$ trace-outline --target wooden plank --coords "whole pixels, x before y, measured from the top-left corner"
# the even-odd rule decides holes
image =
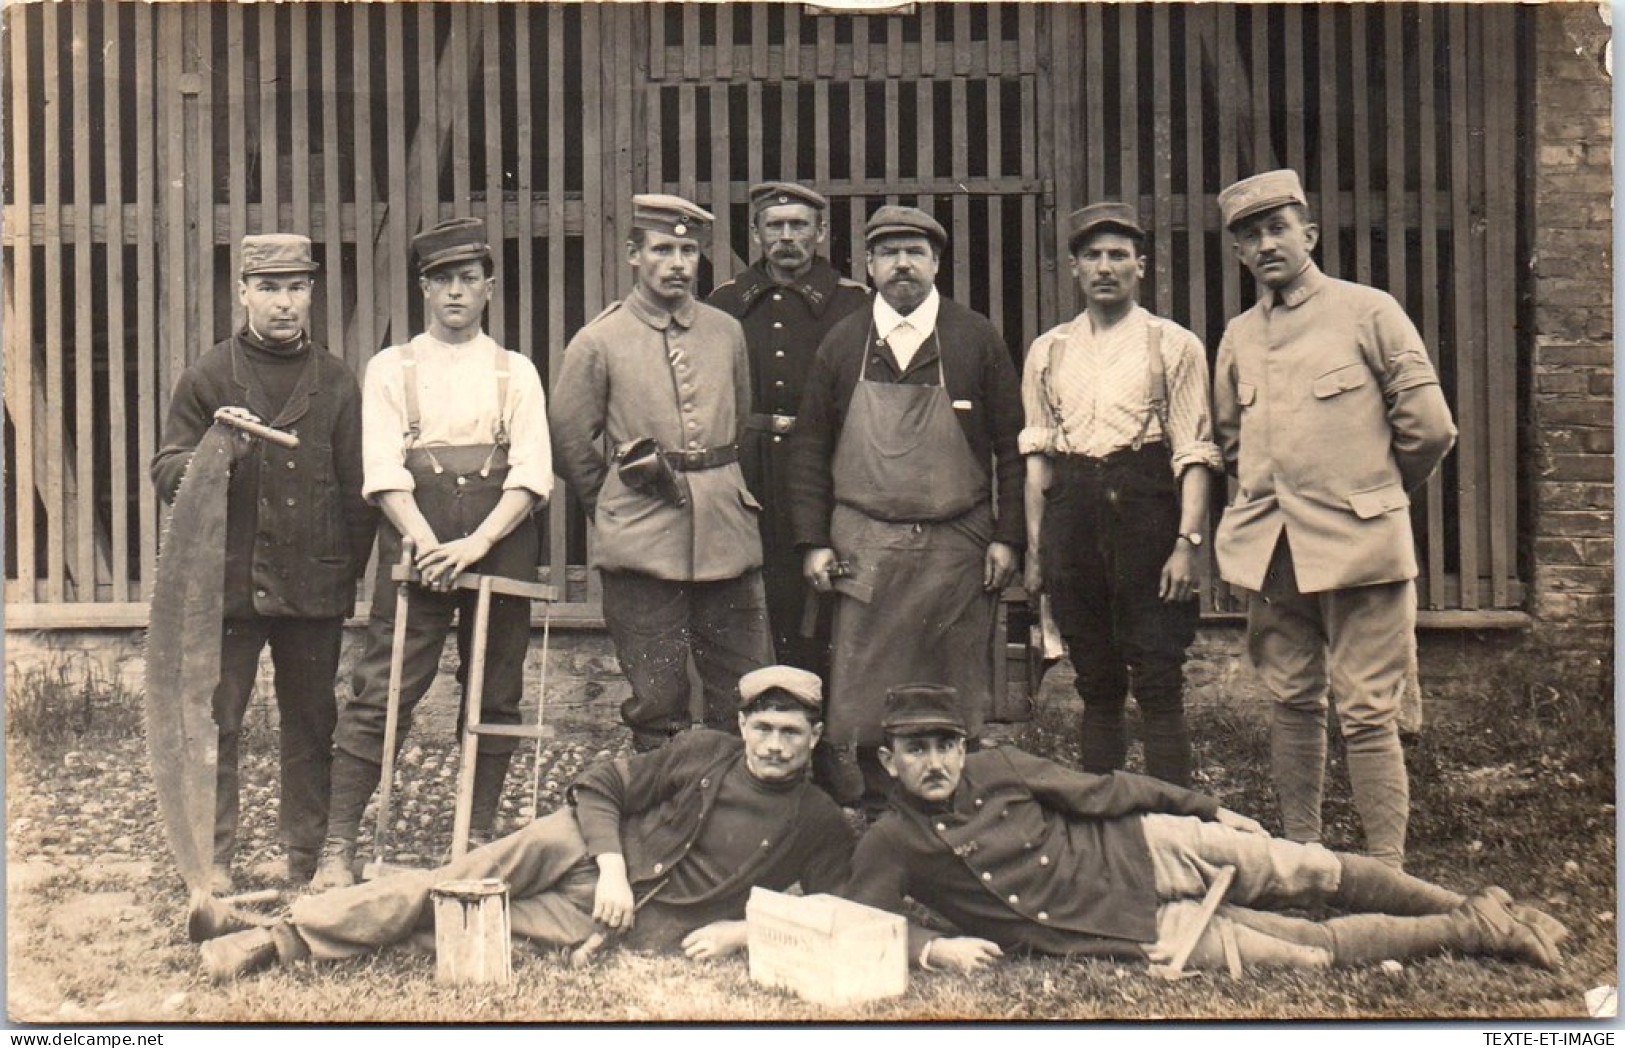
[[[385,5],[385,77],[386,89],[387,198],[388,248],[381,271],[388,282],[391,307],[387,343],[402,344],[410,339],[408,294],[416,290],[415,281],[410,281],[409,241],[413,232],[411,199],[408,192],[409,179],[405,100],[408,83],[405,73],[404,14],[403,5]]]
[[[1341,168],[1337,134],[1319,135],[1320,149],[1319,201],[1313,209],[1319,221],[1321,244],[1319,249],[1320,263],[1325,272],[1334,277],[1341,275],[1341,252],[1342,234],[1339,210],[1340,193],[1339,176]],[[1319,100],[1321,128],[1328,129],[1339,128],[1342,99],[1337,90],[1336,67],[1344,59],[1337,37],[1336,8],[1324,5],[1316,11],[1319,54],[1321,59]]]
[[[696,194],[697,168],[697,111],[696,86],[686,81],[677,87],[678,101],[678,169],[677,176],[679,196],[692,201]],[[589,151],[588,157],[598,155]]]
[[[256,5],[258,39],[256,79],[256,98],[259,112],[257,152],[260,171],[261,220],[259,232],[281,230],[278,170],[283,151],[278,140],[276,94],[278,52],[275,19],[281,4]]]
[[[399,290],[391,291],[378,287],[378,267],[374,248],[382,231],[374,219],[374,171],[372,119],[374,94],[371,87],[373,8],[366,5],[349,6],[352,35],[352,74],[354,87],[351,143],[354,150],[353,195],[356,218],[355,244],[356,260],[356,283],[353,314],[352,363],[360,370],[379,348],[380,339],[374,319],[386,301],[404,300],[406,290],[403,280],[388,281],[404,285]],[[386,86],[386,132],[388,127],[388,90]],[[398,166],[399,160],[386,162],[390,170]]]
[[[814,121],[814,188],[823,187],[830,179],[830,151],[831,147],[830,124],[830,85],[828,79],[815,80],[813,87]],[[829,251],[827,243],[824,250]],[[827,213],[824,221],[829,220]],[[752,182],[756,178],[752,173]]]
[[[321,234],[324,247],[324,270],[320,275],[325,297],[325,338],[328,350],[355,369],[359,363],[354,357],[354,347],[347,347],[344,338],[344,316],[346,311],[342,188],[340,184],[340,147],[339,108],[344,93],[339,80],[337,26],[341,8],[335,4],[321,8],[319,19],[319,38],[321,89],[322,185],[323,217]],[[367,234],[358,230],[357,238]]]
[[[110,458],[111,552],[112,600],[122,602],[131,600],[131,575],[129,553],[131,513],[128,423],[125,249],[123,168],[124,130],[121,109],[124,88],[121,24],[127,16],[121,9],[109,9],[103,15],[103,119],[101,128],[108,160],[104,168],[105,198],[109,206],[105,260],[105,316],[108,353],[108,423]],[[10,341],[11,347],[26,346],[27,341]],[[144,461],[137,476],[146,477]],[[32,548],[24,545],[19,534],[19,550]],[[19,485],[17,491],[30,490]]]
[[[418,105],[417,126],[412,141],[416,147],[417,166],[408,169],[408,177],[418,203],[417,221],[408,226],[408,235],[433,226],[441,220],[439,173],[441,164],[438,77],[440,63],[436,41],[434,4],[416,4],[416,66],[413,77],[418,87]]]
[[[189,180],[189,212],[196,224],[193,236],[196,269],[194,286],[190,289],[195,319],[193,329],[199,342],[196,348],[199,356],[224,334],[216,329],[215,318],[214,245],[214,181],[215,151],[213,129],[214,96],[211,55],[207,62],[201,59],[202,49],[212,47],[212,5],[200,4],[193,8],[197,52],[195,101],[191,108],[196,140],[193,162],[200,176]],[[229,334],[231,307],[226,306]]]
[[[531,39],[533,31],[532,8],[528,5],[517,5],[512,10],[514,49],[515,85],[513,100],[516,141],[516,152],[514,170],[516,197],[521,206],[517,210],[515,233],[517,240],[517,351],[530,360],[536,360],[535,286],[538,280],[537,253],[535,249],[534,194],[534,171],[533,152],[535,145]],[[488,34],[487,55],[499,54],[499,40]]]
[[[1123,5],[1117,10],[1119,30],[1118,54],[1119,68],[1126,71],[1119,79],[1120,98],[1117,119],[1120,139],[1119,150],[1120,171],[1115,197],[1140,208],[1140,106],[1138,84],[1139,59],[1138,38],[1139,13],[1133,5]]]
[[[952,50],[954,61],[953,74],[960,79],[971,74],[972,45],[971,5],[956,3],[952,5],[953,18]],[[963,113],[964,109],[959,109],[955,112]]]
[[[713,286],[717,286],[732,278],[734,272],[729,160],[729,143],[731,139],[729,124],[726,85],[714,82],[709,90],[710,134],[710,164],[711,178],[709,188],[710,209],[715,216],[713,235],[713,248],[710,255],[713,269]]]
[[[1462,606],[1469,610],[1479,607],[1476,581],[1480,575],[1478,491],[1481,421],[1478,380],[1483,368],[1483,355],[1475,318],[1479,312],[1473,238],[1470,226],[1471,140],[1472,131],[1469,101],[1468,21],[1462,8],[1452,7],[1448,13],[1449,73],[1452,114],[1449,122],[1451,207],[1453,212],[1451,281],[1456,342],[1456,419],[1463,438],[1457,445],[1458,542]]]
[[[1355,261],[1355,281],[1368,284],[1372,281],[1372,246],[1371,241],[1372,211],[1370,176],[1371,159],[1370,152],[1371,120],[1367,51],[1368,37],[1365,5],[1355,4],[1349,8],[1351,45],[1350,49],[1352,97],[1353,139],[1353,210]]]
[[[1406,187],[1407,127],[1393,129],[1385,138],[1385,197],[1384,220],[1388,280],[1386,288],[1404,308],[1408,304],[1407,264]],[[1404,26],[1406,12],[1398,5],[1388,5],[1383,10],[1383,64],[1384,80],[1382,113],[1406,112],[1404,84],[1406,45]]]
[[[780,92],[781,108],[780,149],[782,177],[793,179],[798,176],[800,168],[799,132],[800,126],[798,98],[800,89],[800,84],[792,81],[784,84]]]
[[[290,40],[289,49],[291,94],[287,101],[290,107],[290,138],[291,200],[292,204],[291,231],[308,236],[313,236],[310,158],[311,154],[310,110],[311,104],[308,8],[306,4],[289,4],[287,8]]]
[[[1038,198],[1036,194],[1024,193],[1020,201],[1020,221],[1022,250],[1016,253],[1020,259],[1021,273],[1022,331],[1024,339],[1030,339],[1039,332],[1040,287],[1045,282],[1040,280],[1040,265],[1047,263],[1050,272],[1054,272],[1053,246],[1046,243],[1054,238],[1040,238],[1038,222]],[[1021,153],[1021,173],[1024,180],[1034,180],[1037,174],[1035,154],[1034,129],[1036,118],[1036,87],[1033,76],[1022,76],[1019,81],[1021,96],[1021,126],[1020,131]]]
[[[683,4],[681,8],[682,27],[681,48],[683,59],[683,80],[696,81],[700,79],[701,34],[700,29],[700,6],[693,4]]]
[[[1304,97],[1305,90],[1303,54],[1306,40],[1301,5],[1287,4],[1284,8],[1284,40],[1291,42],[1285,49],[1284,88],[1285,99],[1286,165],[1302,174],[1305,169],[1305,134],[1304,123],[1307,113]],[[1399,10],[1398,5],[1387,5],[1390,12]],[[1396,114],[1404,109],[1395,109]]]
[[[1202,50],[1199,37],[1200,22],[1206,19],[1205,9],[1193,5],[1184,8],[1185,26],[1183,54],[1185,84],[1184,102],[1186,139],[1185,200],[1186,254],[1188,279],[1183,283],[1189,294],[1186,324],[1204,343],[1208,345],[1206,292],[1210,282],[1206,256],[1208,215],[1209,211],[1204,185],[1204,139],[1207,113],[1203,105],[1202,86]],[[1221,252],[1219,257],[1222,267],[1232,272],[1237,267]]]
[[[1017,55],[1019,72],[1026,75],[1034,74],[1037,70],[1038,47],[1037,42],[1037,29],[1040,8],[1031,4],[1019,4],[1017,9],[1018,25],[1018,42]]]
[[[33,16],[44,9],[15,7],[9,13],[10,60],[6,70],[11,92],[10,120],[5,129],[10,146],[13,199],[20,205],[10,225],[14,246],[10,265],[3,268],[8,293],[5,316],[8,351],[4,369],[6,411],[13,421],[14,484],[11,489],[15,505],[18,555],[16,561],[19,600],[30,603],[36,600],[36,553],[41,541],[35,509],[36,484],[33,397],[36,335],[33,302],[33,233],[31,219],[33,192],[30,164],[38,133],[25,116],[31,111],[29,67],[32,33],[37,23]],[[7,610],[8,625],[14,625],[14,611]],[[142,369],[143,382],[152,371]]]
[[[903,76],[903,56],[904,46],[902,21],[897,16],[886,20],[887,39],[885,56],[886,62],[886,77],[893,81]]]
[[[857,187],[865,181],[865,162],[864,155],[866,130],[863,124],[864,115],[863,84],[849,81],[846,85],[848,102],[847,108],[849,183],[853,188],[850,194],[851,204],[848,215],[849,243],[851,247],[851,274],[854,279],[865,280],[866,261],[863,229],[869,209],[865,197]],[[820,192],[830,193],[833,189],[820,186]],[[854,24],[854,40],[858,30]]]
[[[1155,5],[1152,10],[1153,122],[1153,183],[1152,232],[1154,245],[1152,263],[1155,286],[1155,311],[1160,317],[1173,316],[1172,233],[1172,203],[1173,133],[1171,51],[1169,8],[1165,5]]]
[[[1003,3],[988,3],[982,9],[986,18],[986,35],[985,39],[986,53],[985,61],[986,73],[989,78],[997,78],[1003,74],[1003,35],[1002,19]]]
[[[995,195],[986,199],[988,230],[986,239],[988,263],[985,268],[988,285],[989,302],[988,315],[1002,334],[1009,331],[1006,317],[1004,275],[1007,259],[1004,246],[1004,199]],[[987,81],[985,95],[985,169],[988,177],[995,178],[1002,174],[1002,80]],[[989,35],[993,32],[995,7],[989,6]]]
[[[900,135],[896,133],[901,123],[899,80],[888,78],[884,83],[884,126],[886,130],[884,152],[884,174],[888,184],[895,184],[901,178],[900,165]],[[988,135],[990,139],[997,135],[997,127],[988,127]],[[889,198],[887,202],[896,202]]]
[[[610,299],[605,289],[614,287],[614,276],[605,277],[614,261],[607,257],[612,242],[605,237],[603,187],[600,166],[603,155],[602,111],[598,106],[588,103],[583,114],[583,256],[586,261],[583,293],[587,316],[595,315]],[[590,5],[581,12],[581,54],[601,57],[603,52],[599,11]],[[603,70],[594,98],[601,98],[604,91],[604,78],[613,74]],[[684,84],[679,89],[692,99],[693,85]],[[689,121],[682,125],[692,131],[693,123]],[[692,147],[688,149],[690,164],[692,159]]]
[[[801,20],[800,5],[792,3],[782,5],[784,29],[783,74],[786,80],[797,80],[801,74]]]
[[[565,328],[567,284],[565,274],[566,244],[564,213],[568,143],[565,125],[564,42],[567,12],[558,5],[539,9],[546,40],[546,88],[547,140],[546,144],[547,256],[546,280],[547,296],[547,389],[556,389],[562,366],[567,335]],[[570,499],[556,491],[548,512],[549,566],[562,570],[568,559],[568,527]],[[651,57],[657,53],[664,21],[656,12],[647,18],[654,36],[650,48]],[[652,155],[658,159],[658,141]],[[551,579],[557,585],[562,579]]]
[[[832,17],[815,18],[816,32],[816,44],[814,73],[817,78],[826,79],[832,76],[834,71],[836,50],[836,19]]]
[[[751,4],[751,73],[753,80],[767,80],[769,73],[768,9],[766,4]]]
[[[469,6],[462,4],[451,4],[448,28],[439,61],[450,70],[450,90],[440,92],[438,121],[435,125],[437,141],[443,138],[442,128],[449,123],[451,132],[449,155],[452,179],[452,196],[448,210],[453,214],[465,214],[470,208],[472,192],[472,148],[469,133],[472,111],[469,65]],[[500,150],[500,130],[493,129],[493,135]]]
[[[1439,276],[1437,193],[1437,129],[1434,13],[1427,5],[1419,6],[1415,53],[1418,65],[1418,147],[1419,199],[1421,326],[1423,339],[1436,367],[1440,364],[1441,281]],[[1445,584],[1446,542],[1444,527],[1443,470],[1432,474],[1426,485],[1426,561],[1424,566],[1425,608],[1442,607]]]
[[[1517,400],[1516,285],[1511,275],[1516,271],[1517,155],[1515,120],[1517,108],[1516,66],[1505,58],[1517,52],[1515,9],[1496,6],[1482,12],[1486,133],[1484,137],[1486,208],[1484,257],[1487,340],[1488,488],[1491,602],[1499,608],[1514,603],[1509,588],[1516,572],[1517,473],[1516,448]]]
[[[734,74],[734,26],[735,4],[718,4],[715,9],[716,22],[715,37],[715,70],[716,78],[723,81],[731,81]]]
[[[917,139],[916,148],[916,174],[920,179],[934,175],[935,153],[935,101],[937,86],[935,81],[923,80],[915,83]]]
[[[952,195],[953,224],[950,233],[950,248],[954,262],[953,298],[966,305],[970,305],[973,247],[971,238],[969,196],[962,191]],[[967,180],[969,176],[969,112],[967,80],[959,76],[951,84],[951,111],[955,114],[951,154],[952,174],[957,181]],[[967,20],[967,35],[956,40],[956,51],[968,45],[968,24]]]
[[[1277,169],[1271,137],[1271,123],[1270,102],[1273,96],[1270,80],[1269,43],[1268,25],[1270,10],[1262,5],[1253,5],[1248,8],[1249,36],[1251,47],[1251,120],[1252,142],[1251,156],[1252,172]]]
[[[852,65],[851,76],[858,78],[866,78],[871,74],[870,57],[870,19],[866,16],[857,16],[852,19]]]
[[[1218,5],[1216,14],[1203,9],[1203,24],[1210,32],[1219,72],[1217,80],[1218,114],[1218,153],[1219,187],[1228,186],[1238,180],[1237,141],[1235,132],[1237,108],[1235,100],[1242,87],[1235,60],[1234,10],[1228,5]],[[1223,315],[1228,319],[1240,312],[1240,267],[1234,263],[1221,266]],[[1221,233],[1221,240],[1228,235]]]
[[[934,77],[936,72],[937,32],[937,19],[938,5],[932,1],[920,4],[920,36],[919,75],[923,77]]]
[[[1067,219],[1075,208],[1074,190],[1082,187],[1085,150],[1075,140],[1085,76],[1079,61],[1084,52],[1078,37],[1083,15],[1077,8],[1046,8],[1050,29],[1046,35],[1048,61],[1039,63],[1036,94],[1036,149],[1024,148],[1024,152],[1037,155],[1037,174],[1052,191],[1045,203],[1041,250],[1045,268],[1043,280],[1039,280],[1041,328],[1047,328],[1076,311],[1076,287],[1069,275],[1063,243]],[[1034,133],[1024,127],[1024,146]]]
[[[91,129],[88,56],[91,52],[87,4],[71,4],[71,54],[80,57],[70,61],[72,85],[71,128],[73,219],[72,241],[74,304],[73,336],[74,404],[74,560],[77,565],[76,596],[81,600],[95,600],[96,566],[95,448],[94,363],[92,316],[93,294],[92,248],[89,221],[91,195]]]
[[[664,14],[666,10],[665,5],[650,5],[647,20],[650,28],[649,57],[650,79],[656,82],[663,81],[667,78],[666,59],[666,49],[667,45]],[[563,25],[550,21],[550,33],[562,33],[564,29]]]
[[[484,60],[477,64],[483,75],[484,185],[487,229],[500,276],[497,292],[492,296],[487,313],[488,332],[501,346],[510,347],[505,320],[506,287],[514,275],[505,272],[506,246],[509,237],[504,218],[505,184],[503,154],[503,128],[502,49],[503,29],[501,23],[502,11],[498,5],[482,5],[480,12],[480,52]],[[515,326],[523,328],[526,314],[521,311]],[[525,254],[525,244],[521,242],[520,256]],[[515,6],[508,9],[512,12],[521,9]],[[520,88],[515,95],[526,93]]]
[[[1105,167],[1106,151],[1104,77],[1105,62],[1104,53],[1105,33],[1101,6],[1089,5],[1085,8],[1084,41],[1086,50],[1083,75],[1080,79],[1084,94],[1084,139],[1078,146],[1087,158],[1085,188],[1081,201],[1073,199],[1073,210],[1089,201],[1105,199],[1106,193]]]
[[[157,335],[159,310],[156,256],[157,220],[156,188],[158,180],[153,56],[155,23],[159,17],[153,7],[135,8],[132,63],[136,104],[134,177],[136,200],[136,293],[138,445],[138,465],[143,474],[157,451],[160,396],[157,382],[159,353]],[[149,596],[156,574],[159,524],[158,498],[152,483],[138,483],[140,534],[140,596]],[[29,489],[19,474],[19,491]],[[32,499],[27,499],[29,514],[32,518]],[[15,169],[21,178],[26,164]],[[19,444],[18,462],[24,461]]]
[[[747,169],[751,185],[764,181],[763,155],[764,145],[763,118],[764,108],[762,83],[752,79],[746,86],[748,137]]]

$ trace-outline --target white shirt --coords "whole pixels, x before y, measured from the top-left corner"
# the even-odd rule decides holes
[[[873,320],[878,337],[887,343],[895,358],[900,372],[906,371],[913,356],[935,329],[941,300],[937,289],[933,287],[923,302],[912,312],[905,316],[896,312],[879,293],[874,296]]]
[[[545,398],[538,373],[529,358],[504,350],[484,332],[465,343],[450,344],[421,333],[410,341],[416,361],[420,431],[419,445],[465,446],[494,443],[498,418],[507,420],[509,471],[503,489],[527,489],[544,502],[551,496],[553,472]],[[384,490],[415,491],[414,479],[405,466],[407,415],[404,393],[403,347],[393,346],[381,351],[366,366],[363,390],[363,419],[364,497],[371,499]],[[507,403],[497,405],[498,383],[493,362],[497,353],[506,353],[509,372]]]

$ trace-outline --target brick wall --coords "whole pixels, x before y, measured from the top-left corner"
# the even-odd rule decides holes
[[[1552,4],[1531,12],[1536,28],[1535,89],[1532,122],[1534,135],[1529,317],[1531,332],[1526,474],[1531,486],[1529,524],[1536,644],[1569,672],[1588,675],[1611,693],[1614,608],[1613,314],[1612,309],[1612,83],[1603,61],[1610,30],[1596,4]]]

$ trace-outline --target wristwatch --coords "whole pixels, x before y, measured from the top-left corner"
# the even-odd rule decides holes
[[[1177,538],[1186,540],[1194,548],[1199,548],[1203,545],[1204,537],[1200,531],[1192,531],[1187,533],[1180,533]]]

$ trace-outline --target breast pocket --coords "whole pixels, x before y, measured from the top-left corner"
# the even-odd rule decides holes
[[[1362,362],[1342,366],[1326,372],[1315,379],[1312,385],[1312,393],[1317,399],[1326,400],[1363,386],[1370,380],[1369,369]]]

